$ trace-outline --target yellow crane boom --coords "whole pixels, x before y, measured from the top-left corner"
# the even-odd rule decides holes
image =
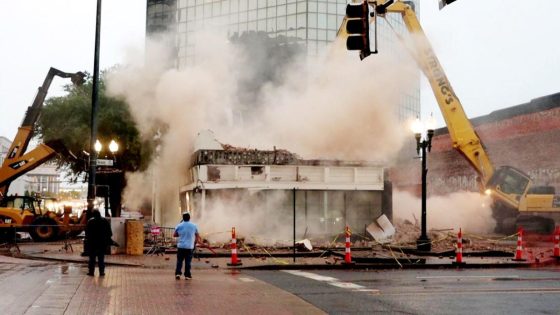
[[[555,226],[553,221],[560,222],[560,198],[551,193],[549,189],[544,190],[535,188],[531,189],[532,182],[529,176],[523,172],[510,166],[502,166],[495,169],[486,151],[482,142],[465,113],[463,108],[450,83],[430,43],[421,26],[410,1],[390,0],[379,0],[366,2],[374,7],[372,20],[369,15],[365,17],[370,24],[376,17],[383,17],[389,13],[400,14],[409,33],[413,44],[413,56],[429,82],[449,132],[453,147],[464,157],[478,174],[478,180],[481,191],[492,194],[493,200],[493,213],[498,222],[498,230],[511,230],[512,222],[539,225],[545,229]],[[337,35],[339,39],[357,34],[348,34],[346,26],[349,20],[346,16]],[[361,17],[352,16],[349,21],[355,20]],[[445,5],[455,0],[444,0]],[[357,35],[370,36],[362,32]]]

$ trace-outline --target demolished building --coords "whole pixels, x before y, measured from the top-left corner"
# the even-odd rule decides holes
[[[286,150],[262,150],[239,148],[221,144],[214,139],[211,133],[199,133],[192,164],[188,174],[188,181],[180,189],[181,210],[191,212],[200,222],[211,217],[226,224],[218,229],[228,227],[227,223],[240,224],[236,219],[243,215],[245,221],[256,220],[252,226],[243,228],[260,237],[273,237],[277,239],[291,235],[294,223],[297,237],[324,236],[335,235],[343,231],[346,224],[354,231],[364,233],[366,226],[383,214],[391,217],[391,185],[385,181],[384,168],[373,163],[330,160],[305,160]],[[284,233],[279,236],[270,234],[280,226]],[[219,212],[219,218],[212,215]]]

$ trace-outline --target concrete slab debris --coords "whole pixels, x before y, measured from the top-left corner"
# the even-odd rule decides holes
[[[379,243],[384,244],[391,242],[394,235],[396,231],[394,227],[387,217],[384,214],[379,217],[366,228],[367,232]]]

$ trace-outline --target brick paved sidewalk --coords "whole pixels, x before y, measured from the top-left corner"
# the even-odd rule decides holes
[[[194,280],[175,280],[172,271],[124,267],[113,267],[107,269],[107,274],[104,278],[98,277],[85,277],[70,302],[65,314],[232,314],[322,314],[323,312],[306,302],[293,295],[266,283],[243,275],[236,271],[214,270],[199,270],[193,271]]]
[[[105,277],[87,276],[85,264],[42,262],[34,260],[23,260],[0,256],[0,265],[6,270],[0,270],[0,289],[3,293],[0,297],[0,314],[40,314],[203,314],[324,314],[322,311],[301,299],[276,287],[245,275],[240,270],[212,269],[194,269],[192,280],[175,280],[173,270],[166,269],[113,266],[107,267]]]

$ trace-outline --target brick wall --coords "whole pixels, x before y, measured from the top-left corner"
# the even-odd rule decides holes
[[[508,165],[518,168],[529,174],[537,185],[553,185],[560,193],[560,93],[536,99],[528,103],[493,112],[488,115],[472,119],[472,123],[483,142],[489,155],[495,166]],[[432,150],[428,157],[428,194],[443,194],[463,190],[477,191],[476,174],[472,168],[460,154],[451,148],[451,140],[446,128],[437,129],[432,142]],[[420,159],[415,159],[391,170],[390,177],[394,185],[398,189],[411,191],[419,194],[421,182]]]

